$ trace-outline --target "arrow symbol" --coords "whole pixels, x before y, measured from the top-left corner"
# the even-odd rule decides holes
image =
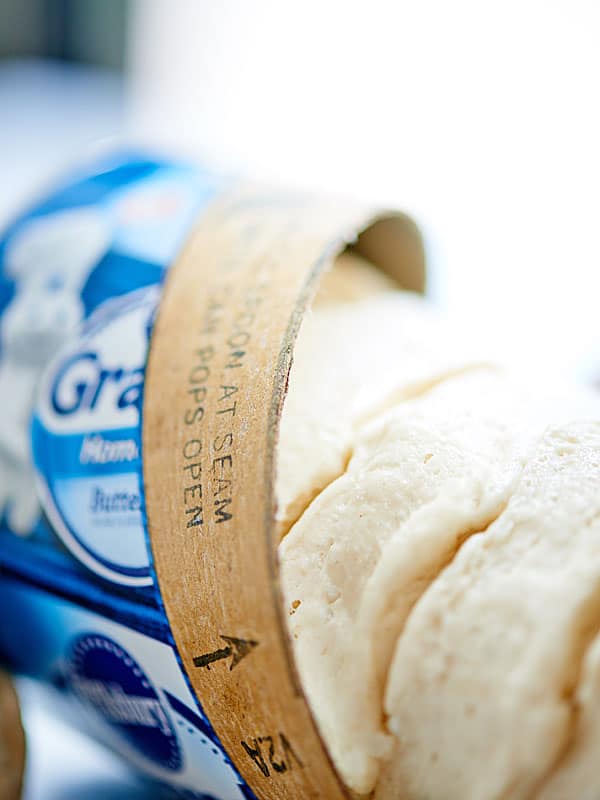
[[[255,641],[242,639],[221,635],[220,638],[226,642],[228,646],[216,650],[212,652],[198,657],[194,657],[193,661],[194,667],[210,669],[210,664],[233,656],[229,668],[231,672],[242,660],[247,655],[259,644]]]

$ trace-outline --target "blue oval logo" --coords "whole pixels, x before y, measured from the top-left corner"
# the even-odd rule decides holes
[[[59,353],[43,375],[31,428],[32,455],[38,479],[42,504],[52,528],[73,555],[83,564],[104,579],[126,586],[141,587],[152,585],[150,558],[144,528],[142,511],[140,419],[144,372],[150,330],[161,287],[150,287],[106,303],[91,316],[78,339]]]
[[[148,759],[171,771],[179,771],[182,766],[181,750],[172,724],[157,692],[140,666],[119,644],[105,636],[96,634],[85,634],[75,640],[70,650],[67,683],[77,698],[104,718],[135,750]]]

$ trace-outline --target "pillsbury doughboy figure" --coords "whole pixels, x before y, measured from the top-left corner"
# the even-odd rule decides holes
[[[0,419],[0,518],[5,516],[11,529],[22,535],[30,534],[40,515],[30,454],[29,423],[38,377],[51,357],[76,333],[84,315],[81,292],[91,272],[110,246],[110,226],[101,212],[90,208],[75,208],[27,220],[16,231],[6,246],[4,268],[8,277],[16,282],[15,293],[0,319],[0,395],[4,409]]]

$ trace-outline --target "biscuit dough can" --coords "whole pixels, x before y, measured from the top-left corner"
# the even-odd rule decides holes
[[[207,169],[122,151],[78,168],[10,226],[0,244],[0,656],[11,669],[36,677],[50,686],[65,715],[119,752],[138,769],[186,798],[348,799],[311,717],[294,666],[279,595],[274,490],[277,435],[297,331],[323,272],[349,246],[411,290],[424,289],[423,243],[413,222],[402,214],[216,176]]]

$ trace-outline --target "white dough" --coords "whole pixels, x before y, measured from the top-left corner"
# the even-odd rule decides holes
[[[600,637],[596,636],[583,661],[581,679],[573,698],[575,712],[572,716],[572,730],[556,769],[548,776],[535,800],[563,800],[567,798],[577,798],[577,800],[596,800],[600,795],[600,773],[599,768],[600,746]]]
[[[281,584],[298,671],[320,731],[343,781],[358,794],[375,791],[375,800],[596,800],[600,795],[595,755],[600,755],[600,423],[575,421],[600,419],[600,400],[593,393],[480,364],[455,342],[421,299],[393,289],[392,284],[355,255],[345,254],[327,278],[300,330],[281,426],[276,487],[280,533]]]
[[[421,298],[406,292],[390,291],[390,280],[372,277],[373,269],[356,256],[346,255],[339,259],[302,324],[294,351],[294,359],[281,421],[276,483],[277,517],[281,532],[285,533],[316,494],[344,470],[352,445],[357,422],[389,404],[419,392],[421,388],[440,380],[447,374],[467,368],[473,363],[443,331],[436,317]]]
[[[376,797],[458,800],[529,799],[567,742],[573,709],[570,698],[579,676],[579,664],[592,632],[600,622],[600,423],[582,423],[548,430],[527,467],[506,509],[484,534],[471,538],[418,602],[398,643],[388,681],[385,708],[397,744]],[[569,791],[563,798],[580,798],[579,793]]]
[[[382,706],[386,678],[395,644],[412,607],[466,538],[489,525],[508,501],[536,434],[541,436],[546,418],[559,413],[549,401],[545,412],[530,408],[523,386],[508,379],[501,371],[483,370],[449,379],[417,399],[396,405],[359,434],[347,471],[320,494],[284,540],[280,548],[282,588],[288,608],[297,664],[308,696],[324,736],[346,783],[357,792],[370,792],[391,744],[383,726]]]

